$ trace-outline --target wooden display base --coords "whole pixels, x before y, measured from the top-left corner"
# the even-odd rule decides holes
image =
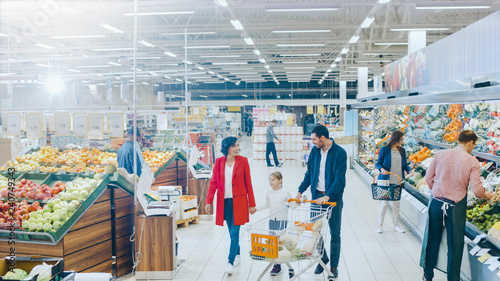
[[[198,224],[199,224],[199,216],[194,216],[196,217],[188,218],[190,219],[180,220],[176,221],[176,228],[177,230],[177,226],[180,225],[184,227],[188,227],[189,225],[189,223]]]

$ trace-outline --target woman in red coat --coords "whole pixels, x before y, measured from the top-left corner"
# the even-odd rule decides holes
[[[247,158],[238,155],[240,150],[238,141],[236,137],[227,137],[222,142],[222,147],[221,151],[225,156],[217,158],[213,168],[213,173],[208,192],[205,207],[207,212],[210,212],[215,193],[217,192],[217,201],[216,224],[222,226],[225,219],[229,230],[231,241],[228,262],[225,272],[229,274],[233,274],[233,267],[240,263],[240,255],[239,236],[240,226],[249,221],[249,213],[254,213],[256,205],[252,185],[249,164]]]

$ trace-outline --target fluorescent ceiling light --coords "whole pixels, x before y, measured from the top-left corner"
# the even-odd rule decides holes
[[[155,87],[159,87],[159,84],[154,84]]]
[[[187,64],[193,64],[193,62],[184,60],[181,62],[185,62],[183,63],[187,62]]]
[[[347,54],[349,50],[349,48],[343,48],[341,52],[341,54]]]
[[[270,69],[269,65],[267,65],[263,66],[267,69]]]
[[[86,38],[103,38],[106,36],[104,35],[70,35],[66,36],[53,36],[49,38],[56,39],[69,39]]]
[[[487,9],[491,7],[490,5],[466,5],[452,4],[448,5],[442,4],[438,4],[434,6],[428,5],[430,6],[424,5],[416,5],[416,9],[428,10],[431,9],[440,9],[438,10],[445,9]]]
[[[194,31],[195,32],[186,32],[188,33],[182,32],[164,33],[160,33],[160,35],[166,35],[164,36],[175,35],[185,35],[185,34],[189,35],[193,35],[197,34],[201,35],[216,34],[216,32],[212,31],[206,31],[208,32],[202,31],[198,32]]]
[[[330,67],[331,68],[335,68],[336,66],[335,62],[334,64],[333,62]]]
[[[275,30],[277,31],[272,31],[272,33],[327,33],[332,31],[330,30]]]
[[[148,82],[142,82],[142,84],[146,85],[150,85],[149,84]]]
[[[208,71],[208,73],[213,75],[216,74],[212,71]]]
[[[325,94],[324,92],[323,96],[327,96],[326,92]]]
[[[382,4],[386,4],[390,2],[392,0],[379,0],[379,3]]]
[[[244,30],[244,28],[240,21],[237,18],[236,20],[232,20],[230,21],[233,26],[236,30]]]
[[[123,31],[110,25],[106,23],[104,24],[100,24],[100,26],[111,31],[115,33],[124,33]]]
[[[138,60],[142,60],[157,59],[161,59],[161,57],[139,57],[135,58]],[[133,57],[130,57],[132,58],[128,58],[131,60],[133,60]]]
[[[383,58],[379,59],[365,60],[360,59],[362,60],[356,60],[356,62],[367,63],[371,63],[386,62],[391,62],[391,60],[387,59],[381,59]]]
[[[253,53],[258,56],[262,55],[261,54],[260,51],[256,49],[257,50],[253,50]]]
[[[45,67],[50,68],[54,66],[52,66],[47,64],[37,63],[36,65],[41,67]]]
[[[241,56],[239,55],[208,55],[204,56],[200,56],[200,58],[237,58]]]
[[[9,61],[17,61],[15,59],[11,58],[9,58]]]
[[[321,56],[321,54],[281,54],[281,56],[299,57],[304,56]]]
[[[8,37],[8,35],[3,33],[0,33],[0,37]]]
[[[39,43],[35,45],[37,46],[49,49],[54,49],[55,47],[48,45]]]
[[[266,63],[265,59],[263,58],[259,58],[259,61],[262,63]]]
[[[247,62],[213,62],[212,65],[232,65],[247,64]]]
[[[271,70],[266,71],[271,74],[274,72]]]
[[[248,67],[242,67],[240,68],[224,68],[221,70],[228,71],[233,71],[248,70],[254,70],[254,68]]]
[[[446,31],[450,29],[449,27],[393,27],[395,28],[390,28],[391,31]]]
[[[102,49],[91,49],[94,51],[132,51],[135,49],[133,48],[106,48]]]
[[[17,73],[12,72],[10,73],[0,73],[0,76],[5,76],[14,75]]]
[[[172,57],[176,57],[178,56],[168,51],[164,52],[165,55]]]
[[[72,72],[79,73],[82,71],[71,69],[68,68],[67,70]]]
[[[108,62],[108,64],[116,66],[123,66],[121,64],[113,62]]]
[[[325,44],[277,44],[278,47],[320,47],[325,46]]]
[[[341,57],[337,57],[335,60],[335,62],[339,62],[343,59]]]
[[[310,70],[308,71],[286,71],[286,74],[290,74],[288,73],[293,74],[311,74],[315,71]]]
[[[155,72],[149,72],[149,74],[155,76],[160,76]]]
[[[379,43],[374,43],[374,45],[378,45],[385,46],[390,45],[388,46],[393,45],[408,45],[408,43],[406,42],[377,42]]]
[[[196,67],[200,70],[206,70],[202,67],[200,66]]]
[[[101,68],[112,67],[109,65],[89,65],[85,66],[77,66],[80,68]]]
[[[254,45],[254,44],[253,40],[249,37],[245,37],[244,40],[245,41],[247,45]]]
[[[314,61],[282,61],[283,64],[315,64],[319,62],[316,60]]]
[[[222,78],[222,76],[220,75],[216,75],[217,77]]]
[[[235,84],[236,85],[240,85],[240,81],[236,81]]]
[[[208,96],[204,95],[199,95],[199,97],[208,98]]]
[[[215,0],[215,2],[219,5],[223,7],[228,7],[228,4],[226,0]]]
[[[229,81],[230,79],[226,77],[227,78],[224,78],[225,81]]]
[[[232,46],[228,45],[214,45],[210,46],[188,46],[183,48],[190,49],[205,49],[222,48],[229,48]]]
[[[249,97],[247,95],[243,94],[241,95],[244,97]]]
[[[315,69],[315,67],[284,67],[284,69]]]
[[[358,36],[353,36],[350,40],[349,42],[350,44],[354,44],[358,41],[360,37]]]
[[[172,77],[164,75],[163,77],[168,79],[172,79],[170,78]]]
[[[147,47],[154,47],[156,46],[144,40],[140,40],[137,42]]]
[[[259,73],[257,72],[232,72],[231,75],[249,75],[253,74],[257,75]]]
[[[363,22],[361,25],[361,28],[367,28],[373,23],[374,19],[374,17],[367,17]]]
[[[333,71],[334,70],[330,68],[325,72],[329,73]]]
[[[137,15],[139,16],[158,15],[175,15],[190,14],[194,14],[194,11],[175,11],[173,12],[138,12]],[[135,14],[133,13],[125,13],[122,15],[127,16],[132,16]]]
[[[226,83],[223,81],[209,81],[211,82],[207,81],[202,83],[206,83],[213,84],[220,83]]]
[[[328,7],[329,8],[292,8],[274,9],[266,9],[266,12],[321,12],[336,11],[339,9],[337,8]]]

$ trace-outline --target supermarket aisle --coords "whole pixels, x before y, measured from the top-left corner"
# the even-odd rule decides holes
[[[389,230],[389,224],[385,227],[383,235],[375,233],[378,209],[379,203],[371,199],[371,194],[365,183],[361,181],[354,170],[348,169],[346,191],[344,195],[344,210],[342,226],[342,253],[338,280],[367,281],[376,280],[393,281],[397,280],[408,281],[421,280],[422,271],[418,265],[421,243],[419,239],[408,230],[405,234],[395,233]],[[235,268],[235,273],[231,276],[226,276],[224,272],[229,248],[229,238],[227,228],[215,226],[213,222],[204,222],[197,225],[191,225],[187,228],[178,228],[177,235],[179,242],[179,258],[186,260],[173,280],[184,281],[202,280],[206,281],[217,280],[256,280],[267,264],[263,262],[254,261],[249,258],[249,236],[243,226],[241,230],[241,265]],[[294,196],[306,169],[297,165],[272,168],[265,167],[265,163],[256,164],[251,161],[252,180],[257,204],[264,202],[266,192],[268,188],[268,174],[276,169],[280,170],[284,177],[284,186]],[[241,141],[241,155],[251,158],[252,148],[250,139],[245,136]],[[313,274],[314,269],[310,269],[298,280],[326,280],[324,276]],[[288,280],[288,275],[284,272],[279,276],[272,279],[268,273],[263,280]],[[251,222],[267,216],[267,211],[257,213],[251,217]],[[444,274],[436,273],[436,280],[445,280]],[[300,269],[300,264],[292,264],[297,273]],[[385,221],[393,221],[388,217]]]

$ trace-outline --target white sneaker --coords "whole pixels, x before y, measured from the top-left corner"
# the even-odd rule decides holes
[[[241,259],[240,255],[237,255],[235,258],[234,262],[233,267],[235,267],[239,265],[241,261]]]
[[[383,229],[382,226],[378,226],[377,229],[377,233],[383,233]]]
[[[398,226],[394,226],[393,229],[394,232],[405,233],[405,230],[401,228]]]
[[[234,271],[233,268],[234,268],[233,265],[232,266],[229,262],[226,267],[225,271],[227,274],[232,275]]]

